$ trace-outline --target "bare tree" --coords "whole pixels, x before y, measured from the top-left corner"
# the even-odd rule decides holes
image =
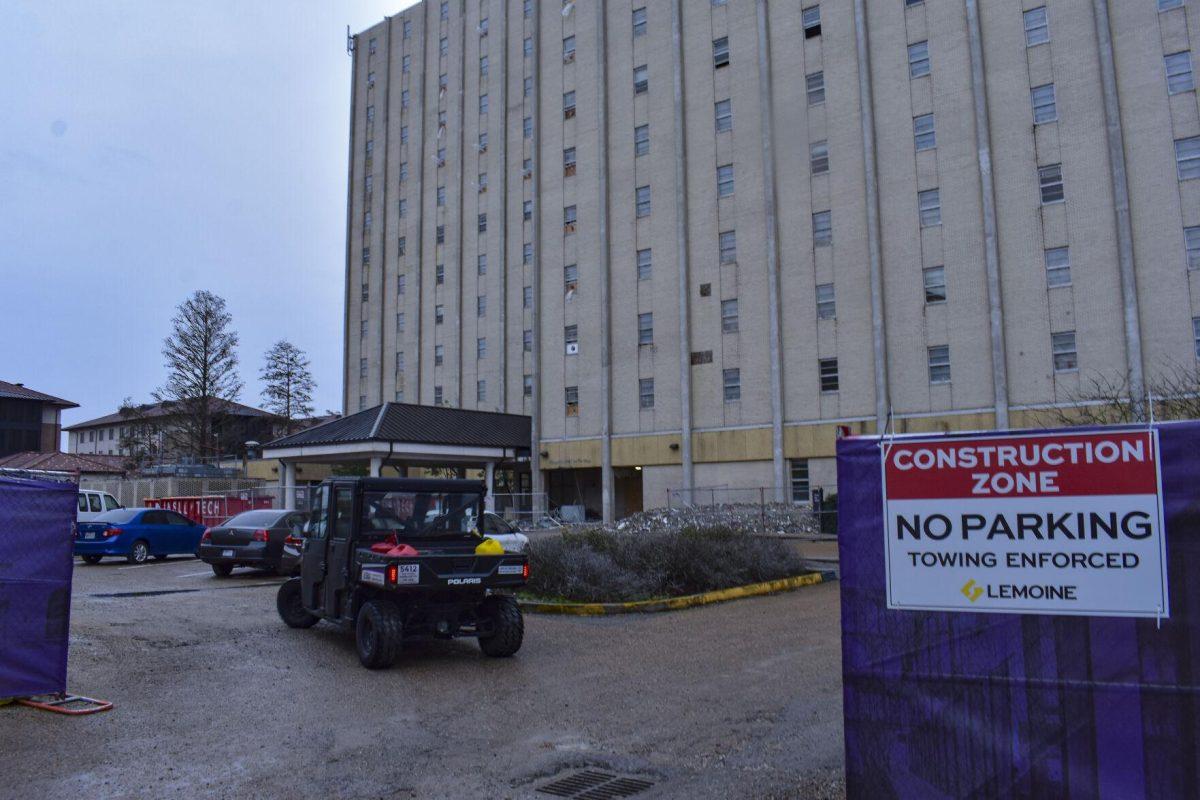
[[[237,400],[243,385],[237,373],[238,359],[236,348],[239,342],[238,335],[230,329],[232,317],[226,310],[225,299],[202,289],[180,304],[172,321],[173,331],[164,341],[163,354],[168,375],[165,385],[154,393],[155,399],[167,405],[173,423],[164,430],[174,451],[201,459],[220,455],[220,425],[229,404]]]
[[[302,350],[286,340],[279,340],[265,353],[265,363],[259,374],[265,385],[262,394],[266,408],[277,416],[283,425],[285,435],[292,434],[296,418],[311,416],[313,412],[312,395],[315,384],[309,368],[310,361]]]
[[[120,429],[119,447],[126,457],[125,465],[127,470],[137,471],[158,459],[161,453],[161,428],[157,420],[147,415],[148,406],[135,404],[130,397],[125,397],[117,411],[123,423]]]
[[[1117,379],[1093,374],[1085,379],[1079,390],[1070,394],[1068,404],[1046,410],[1043,414],[1044,424],[1058,426],[1146,423],[1152,413],[1155,421],[1200,419],[1200,369],[1170,364],[1159,369],[1146,385],[1148,397],[1132,398],[1128,374]]]

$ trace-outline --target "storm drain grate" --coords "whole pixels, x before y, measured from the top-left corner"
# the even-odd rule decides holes
[[[586,769],[555,780],[537,789],[539,793],[575,800],[615,800],[631,797],[653,786],[653,782],[644,779],[618,775],[597,770]]]

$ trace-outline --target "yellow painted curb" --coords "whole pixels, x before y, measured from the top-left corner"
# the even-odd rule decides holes
[[[693,607],[742,598],[767,595],[817,584],[825,581],[822,573],[814,572],[788,578],[672,598],[615,603],[590,603],[519,601],[522,609],[530,612],[587,616],[668,611]]]

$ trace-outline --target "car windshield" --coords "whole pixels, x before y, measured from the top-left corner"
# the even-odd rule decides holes
[[[118,524],[126,524],[132,522],[135,517],[143,510],[141,509],[119,509],[100,514],[94,518],[94,522],[102,522]]]
[[[267,509],[269,510],[255,510],[242,512],[223,522],[223,527],[269,527],[275,524],[283,514],[288,512]]]
[[[400,538],[433,538],[468,534],[474,531],[482,496],[475,493],[399,492],[369,491],[364,493],[362,528],[364,538],[381,538],[394,533]]]

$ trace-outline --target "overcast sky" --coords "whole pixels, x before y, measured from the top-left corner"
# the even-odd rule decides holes
[[[125,396],[144,401],[163,381],[161,347],[176,305],[197,288],[210,290],[227,299],[241,342],[242,402],[259,405],[261,354],[282,337],[307,351],[317,383],[316,410],[340,410],[350,61],[345,51],[346,25],[356,33],[413,3],[404,0],[4,0],[0,23],[0,373],[1,378],[78,402],[82,407],[64,413],[65,424],[113,412]]]

